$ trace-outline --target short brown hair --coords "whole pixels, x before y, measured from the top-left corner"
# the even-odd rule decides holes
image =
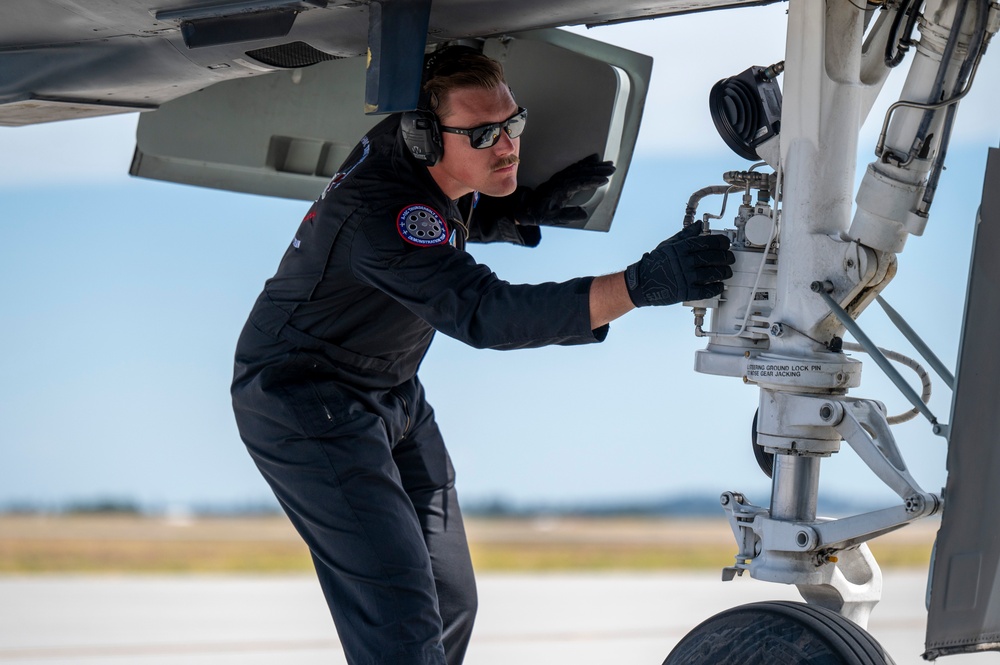
[[[448,93],[459,88],[475,88],[490,89],[500,85],[506,85],[502,65],[471,47],[461,46],[450,46],[431,54],[428,58],[426,66],[426,79],[422,89],[428,110],[435,112],[439,117],[449,115]]]

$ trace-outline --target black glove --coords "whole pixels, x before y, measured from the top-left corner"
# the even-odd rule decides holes
[[[600,161],[598,154],[593,154],[555,173],[551,178],[533,190],[524,188],[520,202],[515,211],[515,218],[521,225],[566,225],[585,220],[589,214],[584,208],[577,206],[566,207],[572,198],[582,192],[595,190],[609,182],[609,178],[616,170],[612,161]]]
[[[625,270],[626,284],[630,298],[636,307],[651,305],[667,305],[689,300],[701,300],[719,295],[723,289],[722,281],[731,277],[733,273],[730,267],[735,261],[735,255],[729,250],[730,242],[726,235],[701,235],[702,223],[693,223],[660,244]]]

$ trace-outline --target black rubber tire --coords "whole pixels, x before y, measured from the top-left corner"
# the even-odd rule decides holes
[[[706,620],[686,635],[667,656],[663,665],[893,665],[894,661],[871,635],[849,620],[830,610],[798,602],[782,601],[768,601],[744,605],[724,611]]]
[[[768,478],[773,478],[774,458],[774,454],[766,451],[763,446],[758,444],[758,430],[757,432],[759,409],[755,413],[752,421],[751,432],[751,440],[754,456],[760,468]]]

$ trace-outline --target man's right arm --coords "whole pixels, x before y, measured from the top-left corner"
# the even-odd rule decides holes
[[[590,307],[591,325],[594,330],[609,323],[635,308],[626,288],[624,272],[619,272],[614,274],[595,277],[591,285],[590,294]]]
[[[622,272],[595,278],[591,285],[590,298],[591,323],[595,329],[619,317],[635,307],[672,304],[689,300],[700,300],[716,296],[723,291],[723,281],[733,276],[731,265],[736,261],[726,235],[703,235],[701,223],[690,225],[660,244]]]

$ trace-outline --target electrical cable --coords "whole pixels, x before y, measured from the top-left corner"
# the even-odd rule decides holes
[[[931,396],[931,379],[929,374],[920,363],[900,353],[886,349],[882,347],[876,347],[884,356],[914,370],[920,378],[922,385],[921,400],[927,405]],[[921,412],[916,408],[904,413],[888,417],[887,421],[889,425],[893,425],[909,421],[916,417]],[[866,349],[859,344],[844,341],[843,346],[844,350],[867,353]]]
[[[916,18],[919,14],[918,7],[914,5],[914,0],[904,0],[899,7],[890,27],[890,33],[885,46],[884,62],[887,67],[894,68],[900,64],[912,43],[911,36],[916,23]],[[908,18],[902,36],[897,35],[904,16]],[[892,53],[893,47],[897,47],[896,53]]]

